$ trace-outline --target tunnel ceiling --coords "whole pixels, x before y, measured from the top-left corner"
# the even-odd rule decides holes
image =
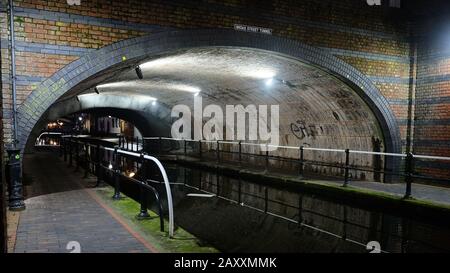
[[[139,79],[134,69],[129,69],[96,86],[101,94],[94,94],[92,89],[85,90],[85,96],[79,96],[85,104],[92,100],[90,107],[137,107],[139,111],[164,105],[169,109],[178,104],[184,104],[193,108],[194,93],[200,92],[204,107],[208,104],[227,105],[247,104],[262,105],[280,105],[280,142],[284,145],[294,145],[309,144],[316,147],[333,147],[372,150],[372,138],[383,139],[378,123],[374,115],[358,93],[342,81],[323,70],[295,59],[271,52],[246,48],[224,47],[206,47],[179,51],[142,62],[140,66],[143,74],[143,79]],[[151,106],[152,97],[157,99],[157,105]],[[129,103],[133,100],[140,103]]]

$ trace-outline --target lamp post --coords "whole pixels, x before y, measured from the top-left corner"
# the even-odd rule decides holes
[[[23,186],[21,176],[20,149],[11,149],[7,151],[9,160],[8,163],[8,168],[9,174],[8,172],[9,192],[9,202],[8,206],[11,211],[17,211],[24,210],[25,208],[24,200],[23,195]]]

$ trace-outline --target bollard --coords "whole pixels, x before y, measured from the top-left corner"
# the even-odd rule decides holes
[[[404,198],[406,199],[411,198],[412,192],[413,173],[414,169],[414,158],[413,154],[409,152],[410,153],[407,153],[405,165],[405,176],[406,190]]]
[[[9,200],[8,207],[9,205],[9,210],[14,211],[20,211],[25,209],[25,205],[23,195],[23,186],[21,176],[20,149],[11,149],[7,151],[9,160],[8,161],[8,177],[9,187],[8,192],[9,196]]]
[[[304,174],[304,146],[300,146],[300,152],[299,157],[300,155],[299,161],[300,159],[299,170],[299,177],[302,178],[303,178]]]
[[[350,154],[349,149],[346,149],[345,152],[345,157],[346,155],[345,162],[345,167],[344,182],[343,186],[346,187],[348,186],[349,178],[349,156]]]
[[[121,198],[120,193],[120,179],[119,160],[118,149],[116,146],[114,149],[114,168],[113,172],[114,178],[114,194],[112,198],[115,200],[119,200]]]

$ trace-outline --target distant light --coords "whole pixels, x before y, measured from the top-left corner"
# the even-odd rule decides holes
[[[78,118],[80,122],[81,120],[82,122],[83,118],[81,116]]]
[[[108,165],[109,170],[110,169],[113,169],[113,167],[111,163]]]
[[[269,78],[271,79],[267,79],[265,82],[266,86],[271,86],[273,83],[273,78]]]
[[[197,92],[193,95],[196,97],[201,93],[199,92]]]
[[[131,178],[135,176],[135,173],[134,172],[130,172],[128,176]]]
[[[152,106],[155,106],[156,104],[156,100],[153,100],[152,102]]]
[[[143,74],[141,68],[138,66],[136,66],[135,71],[139,79],[143,79]]]
[[[108,116],[108,118],[112,118],[112,116]]]

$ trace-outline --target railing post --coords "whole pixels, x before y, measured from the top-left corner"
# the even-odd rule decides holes
[[[238,203],[241,204],[242,202],[241,198],[242,188],[242,184],[241,186],[242,182],[240,177],[238,183]]]
[[[202,144],[201,140],[198,141],[199,149],[199,158],[202,158]]]
[[[345,169],[344,178],[344,182],[343,186],[346,187],[348,186],[349,178],[349,162],[350,162],[349,158],[350,154],[350,150],[348,149],[346,149],[345,152]]]
[[[185,138],[184,140],[184,156],[188,155],[187,154],[187,142]]]
[[[64,146],[63,145],[64,158],[64,162],[67,162],[67,146],[65,138],[63,142],[62,142]]]
[[[63,139],[61,135],[59,142],[59,154],[61,158],[63,155],[63,145],[62,141]]]
[[[98,187],[100,185],[101,181],[101,165],[100,148],[100,144],[97,144],[96,149],[96,173],[97,179],[95,187]]]
[[[265,205],[264,212],[267,213],[268,211],[268,188],[266,185],[265,190]]]
[[[303,207],[303,196],[301,195],[299,195],[299,201],[298,206],[299,204],[299,209],[298,213],[299,217],[298,223],[301,224],[303,223],[303,211],[302,213]]]
[[[267,172],[269,169],[269,153],[268,144],[266,144],[265,159],[265,171]]]
[[[243,162],[242,161],[242,141],[239,141],[238,145],[239,149],[239,163]]]
[[[139,150],[139,145],[138,147],[139,143],[139,138],[137,135],[136,140],[136,152],[140,151]]]
[[[73,154],[73,147],[72,138],[71,136],[69,143],[69,166],[72,167],[73,165],[73,157],[72,152]]]
[[[162,152],[162,137],[159,137],[159,141],[158,154],[160,154],[161,156]]]
[[[85,153],[85,167],[84,178],[87,178],[88,176],[90,164],[89,161],[89,157],[88,159],[89,155],[88,152],[89,146],[86,142],[84,145]]]
[[[300,178],[303,178],[304,174],[304,146],[302,146],[304,145],[300,146],[299,155],[300,164],[299,165],[299,174]]]
[[[216,146],[217,144],[216,149],[217,163],[220,163],[220,145],[219,140],[217,140],[216,144]]]
[[[147,203],[147,193],[145,188],[144,187],[144,183],[146,182],[141,182],[139,186],[140,186],[140,211],[136,219],[141,220],[150,218],[150,216],[148,212]],[[146,181],[147,177],[146,169],[145,167],[146,163],[145,158],[145,153],[141,153],[140,157],[141,165],[141,169],[143,180],[144,181]]]
[[[116,146],[114,149],[114,168],[113,172],[114,178],[114,193],[113,198],[114,200],[118,200],[121,198],[120,193],[120,179],[119,160],[118,149]]]
[[[405,165],[405,174],[406,174],[405,178],[406,186],[406,190],[404,198],[407,199],[407,198],[411,198],[412,192],[413,173],[414,171],[414,157],[412,153],[410,152],[408,153],[407,153]]]
[[[80,162],[78,161],[80,161],[79,154],[79,144],[77,140],[75,143],[76,147],[75,145],[75,148],[76,153],[75,158],[76,167],[75,171],[78,172],[79,170],[79,166]]]

